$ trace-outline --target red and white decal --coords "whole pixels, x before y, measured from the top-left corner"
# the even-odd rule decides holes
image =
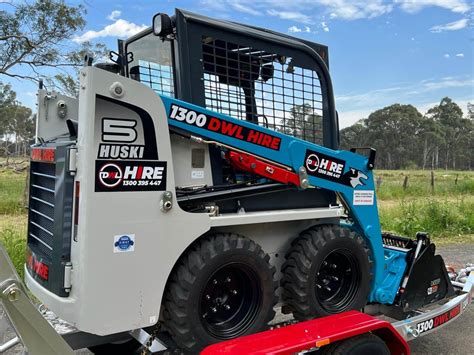
[[[257,129],[250,128],[239,124],[230,122],[220,118],[200,113],[190,109],[172,104],[170,109],[169,118],[173,120],[177,121],[223,135],[260,146],[274,150],[280,150],[281,138],[275,136],[261,131]]]
[[[428,320],[416,324],[416,328],[420,334],[429,331],[438,327],[446,323],[451,320],[457,316],[461,313],[461,306],[460,304],[442,314]]]
[[[55,149],[53,148],[32,148],[31,151],[31,161],[37,161],[53,163],[55,162]]]
[[[26,265],[29,270],[40,278],[45,281],[48,281],[49,275],[49,269],[48,265],[45,264],[38,260],[31,254],[29,254],[27,258],[27,260]]]

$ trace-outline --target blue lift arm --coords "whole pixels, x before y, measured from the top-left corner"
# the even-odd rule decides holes
[[[303,188],[313,188],[317,187],[337,192],[347,210],[352,223],[351,227],[362,235],[371,250],[374,264],[374,276],[369,301],[388,304],[393,303],[406,269],[405,253],[384,249],[382,239],[372,169],[369,165],[369,158],[349,151],[334,150],[312,143],[242,120],[237,119],[182,101],[164,96],[160,96],[165,106],[169,126],[188,133],[192,136],[244,153],[257,157],[292,171],[300,176]]]

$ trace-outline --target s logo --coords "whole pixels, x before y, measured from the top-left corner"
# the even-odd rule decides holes
[[[113,118],[102,118],[102,142],[115,142],[130,143],[134,142],[137,138],[137,132],[135,128],[137,124],[137,121],[133,120]]]

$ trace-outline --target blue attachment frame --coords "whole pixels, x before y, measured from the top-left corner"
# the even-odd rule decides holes
[[[246,121],[237,119],[176,99],[159,95],[164,104],[168,117],[168,124],[188,132],[192,135],[212,140],[261,157],[292,168],[297,173],[302,166],[308,171],[309,186],[318,187],[337,192],[347,208],[353,223],[353,228],[362,235],[371,250],[374,264],[374,278],[368,302],[392,303],[406,269],[401,265],[397,272],[389,271],[386,265],[374,185],[373,172],[367,168],[368,158],[358,154],[347,151],[334,150],[287,135],[266,128]],[[264,146],[249,142],[249,132],[271,136],[274,141],[279,143],[277,149]],[[213,118],[227,125],[244,127],[226,131],[235,134],[225,134],[221,131],[208,129],[207,125]],[[204,113],[207,123],[200,128],[196,123],[196,118],[195,114],[190,114],[190,120],[183,119],[190,110],[195,112],[197,116]],[[332,165],[334,170],[328,173],[328,169],[320,169],[317,167]],[[312,169],[316,168],[316,172],[310,173],[308,166]],[[180,112],[173,105],[182,107]],[[310,165],[316,160],[316,164]]]

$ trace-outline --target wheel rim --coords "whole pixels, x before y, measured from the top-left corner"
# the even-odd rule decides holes
[[[221,339],[228,339],[236,337],[243,334],[253,323],[261,307],[260,283],[254,271],[247,265],[240,263],[230,263],[223,266],[211,275],[201,295],[199,313],[204,328],[215,337]]]
[[[322,307],[329,313],[339,313],[346,310],[351,303],[357,292],[360,282],[359,268],[357,260],[349,250],[345,249],[337,249],[328,254],[321,264],[317,273],[315,289],[316,297]]]

